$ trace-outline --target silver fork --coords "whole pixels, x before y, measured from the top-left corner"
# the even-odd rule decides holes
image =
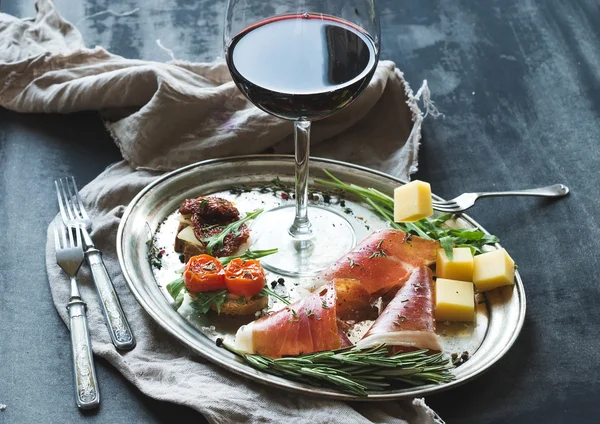
[[[81,228],[84,240],[85,250],[85,256],[89,265],[96,288],[101,301],[100,302],[112,342],[117,349],[124,350],[132,350],[136,344],[133,334],[110,277],[103,262],[101,252],[94,245],[89,233],[92,227],[92,222],[85,209],[77,188],[74,178],[70,177],[55,181],[59,206],[63,223],[68,227]]]
[[[552,197],[561,197],[567,195],[569,192],[569,188],[561,183],[549,186],[540,188],[513,191],[491,192],[486,192],[464,193],[453,199],[445,201],[433,201],[432,204],[434,209],[442,212],[448,212],[457,213],[468,209],[473,206],[476,200],[481,197],[504,196],[529,196]]]
[[[70,278],[71,289],[70,300],[67,307],[69,314],[69,325],[71,337],[77,406],[82,409],[89,409],[97,407],[100,401],[95,369],[87,323],[86,310],[86,304],[81,298],[77,283],[76,276],[84,258],[81,233],[80,229],[75,228],[76,237],[74,241],[72,231],[56,220],[53,226],[57,261],[58,264]]]

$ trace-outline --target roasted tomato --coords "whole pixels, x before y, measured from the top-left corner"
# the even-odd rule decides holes
[[[219,290],[226,288],[225,279],[225,272],[221,263],[215,258],[209,255],[203,254],[194,256],[188,261],[183,275],[185,287],[191,292],[203,292]]]
[[[237,296],[250,297],[254,296],[260,292],[265,285],[265,278],[264,271],[261,266],[259,261],[255,260],[243,260],[238,258],[231,261],[225,269],[225,283],[229,292]]]

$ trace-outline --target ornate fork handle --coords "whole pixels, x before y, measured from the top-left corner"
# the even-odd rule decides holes
[[[549,186],[540,188],[520,190],[511,191],[491,192],[482,192],[474,193],[478,197],[506,196],[533,196],[554,197],[558,197],[566,195],[569,191],[568,187],[562,184],[557,184]]]
[[[69,323],[72,345],[76,394],[76,401],[79,408],[84,409],[90,409],[95,408],[100,404],[100,399],[95,369],[87,323],[86,312],[86,304],[79,297],[72,297],[67,307],[69,314]]]
[[[100,300],[103,312],[112,341],[116,348],[122,350],[130,350],[134,348],[136,344],[134,337],[109,275],[102,260],[100,251],[92,247],[87,249],[85,253]]]

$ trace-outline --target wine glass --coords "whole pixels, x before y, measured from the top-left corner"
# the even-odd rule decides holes
[[[253,248],[260,249],[279,248],[278,254],[261,259],[266,268],[283,275],[304,276],[314,275],[350,250],[356,242],[353,227],[342,214],[330,208],[308,205],[308,180],[311,121],[327,118],[352,103],[368,84],[374,73],[378,62],[380,33],[378,14],[373,0],[229,0],[224,31],[225,56],[233,80],[245,96],[255,105],[267,113],[293,122],[295,142],[295,205],[278,207],[262,213],[253,224]]]

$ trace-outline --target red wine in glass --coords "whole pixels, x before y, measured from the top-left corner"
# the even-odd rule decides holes
[[[340,18],[305,13],[273,17],[255,23],[233,37],[226,50],[226,59],[233,79],[242,92],[258,107],[271,114],[285,119],[314,121],[332,115],[353,101],[369,82],[376,68],[376,49],[373,39],[357,26]]]

